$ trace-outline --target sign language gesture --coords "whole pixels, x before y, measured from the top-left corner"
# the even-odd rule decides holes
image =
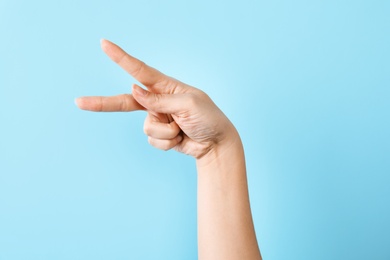
[[[148,137],[149,143],[159,149],[168,150],[172,148],[178,151],[192,156],[199,159],[210,152],[218,145],[225,141],[232,140],[226,136],[236,134],[234,127],[222,112],[204,92],[179,81],[160,72],[128,54],[115,44],[107,40],[102,40],[101,45],[102,49],[110,58],[147,88],[147,91],[134,83],[132,94],[125,94],[108,97],[94,96],[77,98],[76,103],[81,109],[102,112],[110,112],[117,111],[128,112],[138,110],[146,110],[148,113],[145,120],[144,131]]]
[[[212,259],[237,260],[235,259],[258,260],[262,258],[257,244],[250,208],[246,175],[244,152],[240,138],[234,126],[223,113],[204,92],[165,75],[141,61],[129,55],[113,43],[103,39],[102,48],[109,57],[132,76],[144,85],[146,89],[134,84],[132,94],[124,94],[116,96],[106,97],[97,96],[83,97],[76,99],[76,103],[81,109],[100,112],[147,110],[147,114],[144,125],[144,131],[148,136],[149,143],[157,148],[165,150],[173,149],[192,156],[196,158],[198,177],[198,243],[200,260]]]

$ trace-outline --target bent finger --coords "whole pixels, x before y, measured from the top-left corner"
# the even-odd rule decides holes
[[[171,149],[177,145],[181,142],[183,137],[180,135],[179,135],[175,137],[176,138],[165,140],[167,139],[160,139],[154,138],[149,136],[148,139],[149,144],[150,144],[156,148],[162,150],[167,151]]]
[[[144,127],[144,133],[149,136],[153,138],[162,139],[172,139],[176,137],[180,132],[181,130],[180,128],[175,121],[168,123],[161,122],[154,120],[150,114],[148,114],[145,120]]]
[[[123,95],[111,96],[92,96],[80,97],[75,100],[76,105],[81,109],[90,111],[99,112],[125,112],[141,110],[145,110],[145,108],[136,101],[131,94],[121,94]]]

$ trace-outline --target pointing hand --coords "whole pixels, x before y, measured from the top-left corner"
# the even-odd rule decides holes
[[[127,112],[139,110],[146,110],[147,114],[144,125],[144,131],[148,137],[149,143],[155,147],[164,150],[174,149],[178,151],[192,156],[198,159],[216,151],[218,147],[228,147],[230,143],[238,139],[238,135],[233,125],[223,113],[205,93],[198,89],[190,86],[164,74],[128,54],[115,44],[103,39],[101,45],[104,52],[115,62],[137,80],[144,85],[146,89],[134,84],[132,94],[124,94],[110,97],[94,96],[77,98],[76,103],[80,109],[101,112],[112,112],[117,111]]]

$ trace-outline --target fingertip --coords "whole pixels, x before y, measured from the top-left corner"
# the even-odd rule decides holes
[[[118,57],[115,56],[115,49],[118,48],[120,49],[121,48],[114,43],[104,38],[101,38],[100,42],[102,50],[108,55],[110,56],[114,55],[113,59],[116,60]]]
[[[77,107],[81,108],[79,109],[84,109],[85,105],[85,103],[83,97],[77,97],[79,98],[75,98],[74,101]]]
[[[94,97],[79,97],[75,99],[75,104],[82,110],[94,111],[98,111],[98,105],[94,99]]]
[[[109,41],[103,38],[100,39],[100,44],[103,51],[106,51],[107,47],[107,46],[109,43]]]
[[[147,95],[148,91],[147,91],[139,86],[135,84],[133,84],[133,90],[132,88],[133,94],[134,94],[139,97],[142,97]]]
[[[121,61],[121,60],[126,54],[118,45],[106,39],[102,39],[101,42],[101,48],[110,59],[117,63]]]

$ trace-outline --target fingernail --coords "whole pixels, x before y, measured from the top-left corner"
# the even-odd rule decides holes
[[[145,96],[147,93],[148,92],[137,85],[134,85],[133,87],[133,91],[134,91],[138,94],[142,96]]]
[[[81,98],[79,97],[78,97],[74,99],[74,103],[78,106],[79,106]]]
[[[78,97],[77,99],[76,97],[74,101],[77,107],[84,110],[85,109],[85,105],[84,100],[82,97]]]

